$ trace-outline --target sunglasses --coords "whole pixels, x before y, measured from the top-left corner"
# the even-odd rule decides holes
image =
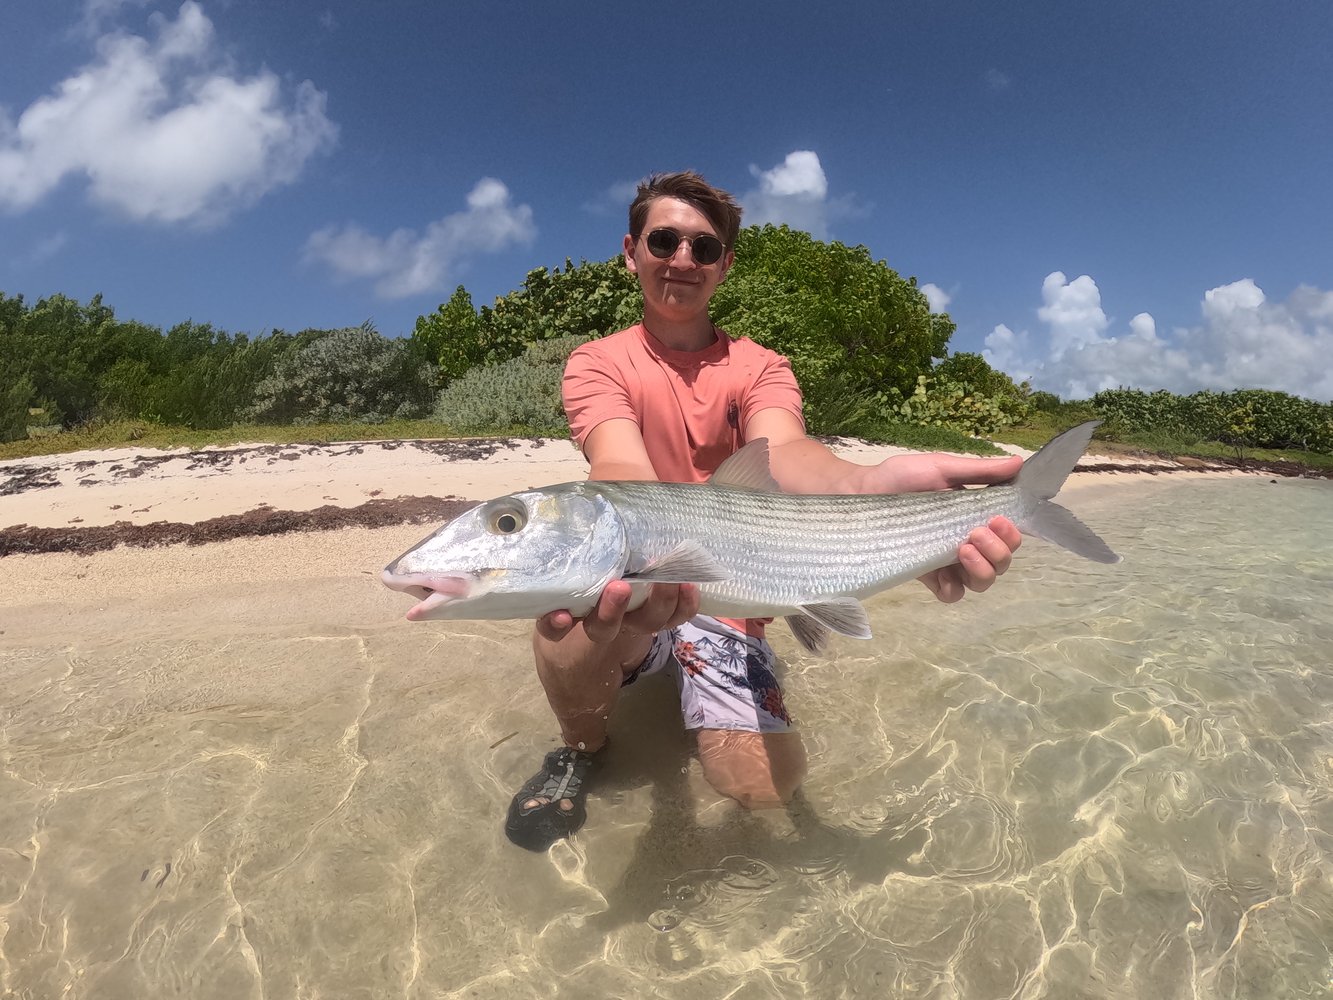
[[[700,265],[711,265],[721,259],[725,249],[723,243],[717,238],[711,235],[703,234],[693,237],[683,237],[672,229],[654,229],[647,234],[645,242],[650,253],[658,259],[669,260],[675,255],[682,241],[688,242],[693,260]]]

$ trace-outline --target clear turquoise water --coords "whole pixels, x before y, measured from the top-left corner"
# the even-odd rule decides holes
[[[0,997],[828,997],[1333,997],[1333,483],[1163,479],[1073,491],[1064,500],[1126,557],[1120,566],[1093,566],[1033,541],[994,591],[946,608],[911,586],[872,601],[873,643],[838,642],[829,658],[807,658],[776,628],[790,699],[813,753],[803,801],[790,813],[746,814],[707,790],[678,728],[669,684],[648,684],[621,703],[611,757],[581,836],[539,857],[508,847],[499,829],[509,797],[553,739],[519,624],[404,625],[401,605],[359,570],[301,581],[299,602],[279,583],[220,588],[205,601],[48,602],[0,610]],[[392,556],[402,539],[383,531],[371,547]],[[23,564],[0,560],[0,583]]]

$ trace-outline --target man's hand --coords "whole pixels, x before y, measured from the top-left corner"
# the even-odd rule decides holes
[[[1012,479],[1021,467],[1022,460],[1017,457],[1002,459],[969,458],[942,454],[925,454],[894,457],[866,470],[863,492],[918,492],[961,488],[968,485],[1003,483]],[[959,563],[923,575],[920,580],[941,602],[952,603],[960,600],[968,590],[979,592],[987,590],[1009,567],[1013,553],[1021,545],[1021,534],[1012,522],[1002,517],[995,517],[985,526],[974,530],[959,550]]]
[[[607,584],[594,608],[581,621],[589,641],[599,644],[608,643],[624,635],[646,636],[682,624],[699,613],[700,594],[696,584],[653,584],[644,604],[632,611],[627,611],[632,591],[631,585],[621,579]],[[557,642],[566,637],[580,621],[565,610],[557,610],[538,619],[536,628],[539,635],[548,641]]]
[[[1011,521],[1002,517],[994,517],[986,526],[975,529],[959,549],[959,563],[932,571],[918,578],[941,602],[952,603],[961,599],[967,590],[978,592],[986,591],[1009,567],[1012,555],[1021,545],[1021,534]]]

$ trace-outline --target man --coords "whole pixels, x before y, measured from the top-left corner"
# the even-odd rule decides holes
[[[733,263],[741,212],[733,198],[692,172],[653,175],[638,187],[623,244],[626,265],[640,283],[644,301],[643,323],[578,348],[566,367],[562,394],[572,433],[590,463],[589,479],[701,482],[747,441],[767,437],[773,478],[785,491],[797,493],[882,493],[933,490],[1010,480],[1019,471],[1020,459],[972,459],[936,454],[895,457],[870,467],[845,462],[805,434],[799,390],[786,359],[746,339],[732,340],[709,319],[708,302]],[[699,593],[695,585],[654,585],[645,604],[629,612],[630,585],[614,580],[582,621],[561,610],[539,619],[533,639],[538,675],[561,729],[565,747],[547,754],[543,768],[516,793],[506,823],[507,836],[518,845],[538,852],[578,829],[585,820],[587,783],[621,687],[647,672],[670,668],[677,677],[687,729],[695,730],[704,776],[717,790],[750,808],[781,807],[799,786],[807,767],[804,748],[788,717],[773,670],[773,652],[763,637],[763,621],[719,621],[699,614]],[[959,563],[921,578],[942,602],[957,601],[967,590],[984,591],[1006,570],[1021,538],[1013,523],[998,517],[972,533],[959,552]]]

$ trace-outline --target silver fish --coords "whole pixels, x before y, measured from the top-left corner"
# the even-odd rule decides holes
[[[381,577],[387,586],[420,599],[407,614],[409,620],[535,618],[559,608],[586,615],[608,582],[621,578],[633,584],[638,604],[653,582],[700,584],[702,614],[731,618],[786,617],[799,641],[810,650],[821,649],[830,631],[862,639],[871,635],[862,598],[957,561],[958,550],[972,530],[998,515],[1011,519],[1023,533],[1048,540],[1091,560],[1113,564],[1120,557],[1067,510],[1051,501],[1088,445],[1096,420],[1060,433],[1024,463],[1013,482],[977,489],[882,495],[794,495],[780,492],[769,471],[767,441],[759,438],[733,454],[705,484],[584,481],[522,492],[485,502],[454,519],[389,564]]]

